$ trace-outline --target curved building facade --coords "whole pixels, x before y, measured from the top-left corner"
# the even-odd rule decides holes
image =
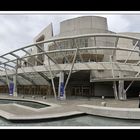
[[[140,39],[140,33],[116,33],[108,30],[107,19],[103,17],[93,16],[85,16],[62,21],[60,24],[60,33],[56,36],[53,35],[53,27],[51,23],[34,38],[34,44],[27,46],[0,56],[0,57],[8,61],[3,61],[1,65],[5,64],[1,73],[1,93],[3,88],[7,93],[11,81],[14,81],[14,92],[18,94],[23,93],[32,93],[46,95],[54,95],[56,99],[57,97],[65,99],[68,96],[75,96],[98,97],[102,96],[111,97],[115,97],[115,99],[126,100],[130,96],[137,96],[140,89],[138,85],[139,85],[140,77],[139,78],[140,70],[139,72],[140,53],[139,49],[140,45],[139,41]],[[10,62],[15,63],[14,67],[10,69],[6,69]],[[5,57],[10,54],[10,55],[14,55],[15,59],[9,60]],[[19,51],[22,51],[26,54],[19,56],[14,54]]]

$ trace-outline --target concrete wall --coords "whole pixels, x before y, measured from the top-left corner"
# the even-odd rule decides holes
[[[96,33],[104,33],[108,32],[107,19],[103,17],[91,16],[85,16],[81,17],[75,18],[67,20],[66,20],[60,23],[60,36],[75,35],[81,34]]]
[[[34,43],[42,41],[49,39],[53,37],[53,30],[52,23],[50,23],[47,27],[42,30],[33,40]],[[34,57],[31,58],[27,58],[25,59],[29,61],[28,62],[32,63],[34,65],[41,65],[37,63],[40,63],[36,61]],[[34,56],[36,57],[40,60],[42,61],[43,59],[45,64],[46,63],[49,61],[47,61],[47,57],[45,55],[41,55],[39,56]],[[28,51],[32,54],[36,54],[37,52],[41,52],[40,51],[37,47],[34,47],[30,50]],[[45,51],[48,47],[46,46],[49,44],[44,44],[39,46],[44,49],[45,47]],[[25,65],[23,63],[22,61],[22,65]]]
[[[131,41],[133,40],[128,39],[120,38],[118,42],[118,43],[117,47],[124,48],[133,49],[134,46],[136,42]],[[121,61],[125,61],[127,58],[130,52],[122,51],[117,51],[116,54],[116,60]],[[140,58],[139,54],[134,52],[132,52],[130,57],[129,58],[127,62],[137,62]],[[129,33],[125,32],[127,33],[120,33],[118,34],[126,35],[134,37],[140,37],[140,34],[138,33]],[[138,46],[135,50],[139,50]]]
[[[85,16],[81,17],[71,19],[67,20],[66,20],[60,23],[60,34],[57,36],[65,36],[76,35],[94,33],[113,33],[110,31],[108,31],[107,19],[103,17],[93,16]],[[83,38],[77,39],[77,44],[79,47],[83,47],[102,46],[107,46],[109,47],[113,45],[114,43],[114,39],[110,38],[102,37],[98,37],[95,42],[94,38]],[[93,50],[87,51],[85,50],[80,52],[82,54],[92,54],[96,55],[97,54],[96,53],[100,55],[99,58],[101,60],[95,60],[98,61],[109,61],[109,55],[113,54],[112,53],[112,51],[108,50],[96,50],[98,51]],[[68,40],[64,41],[58,42],[57,46],[54,44],[53,43],[49,45],[49,50],[56,50],[61,48],[64,49],[71,48],[75,48],[78,46],[73,46],[73,42],[71,40],[67,41]],[[73,56],[73,52],[64,52],[62,56],[62,53],[52,53],[51,56],[52,57],[58,61],[58,63],[63,63],[63,61],[64,55],[68,57],[70,63],[71,59],[71,56]],[[34,38],[34,41],[38,40],[43,34],[45,37],[45,39],[52,37],[52,24],[51,24],[45,28],[38,36]],[[46,56],[45,57],[45,64],[48,64]],[[103,54],[104,56],[104,58],[100,58],[102,57]],[[92,55],[92,59],[94,59],[94,55],[93,57]],[[85,58],[87,62],[87,60],[89,58]]]
[[[131,119],[133,120],[133,121],[137,119],[138,121],[140,118],[140,112],[139,108],[120,108],[106,107],[96,106],[85,104],[81,105],[78,105],[78,110],[84,112],[88,114],[100,116],[115,118],[127,119],[127,121]],[[107,105],[108,107],[108,104]]]
[[[60,34],[57,36],[66,36],[83,34],[96,33],[113,33],[109,31],[108,30],[107,19],[103,17],[93,16],[85,16],[76,18],[66,20],[60,23]],[[102,46],[111,47],[115,45],[116,38],[110,37],[112,38],[102,37],[97,37],[95,42],[94,38],[89,38],[87,39],[88,45],[88,47],[93,46]],[[43,30],[34,38],[34,42],[38,41],[43,35],[45,40],[53,37],[53,29],[52,24],[50,24]],[[119,39],[118,43],[118,47],[123,47],[131,49],[133,48],[133,44],[132,40],[126,39]],[[113,50],[97,50],[97,54],[104,54],[102,61],[110,61],[110,55],[112,55]],[[116,54],[116,60],[121,61],[125,61],[127,57],[129,54],[129,52],[121,51],[117,51]],[[62,41],[57,45],[60,46],[63,48],[71,48],[72,46],[72,42],[70,41]],[[139,54],[137,53],[132,53],[129,59],[128,58],[128,62],[134,62],[139,60]],[[59,60],[61,64],[64,56],[59,53],[57,54],[52,54],[55,58],[60,57]],[[118,33],[121,34],[129,35],[133,36],[140,37],[140,33]],[[80,45],[78,42],[79,47],[85,47],[84,41],[87,40],[85,39],[87,38],[83,39],[83,46],[81,40]],[[53,50],[58,49],[58,47],[54,47],[54,43],[53,45],[50,45],[50,49],[48,50]],[[81,50],[81,53],[89,53],[95,54],[95,50],[90,51],[90,52],[83,51],[83,52]],[[64,53],[64,55],[68,56],[73,54],[73,52],[66,52],[68,53]],[[37,50],[35,47],[32,52],[33,54],[37,52]],[[47,64],[47,58],[45,55],[45,62],[43,63]]]
[[[53,27],[51,22],[47,27],[46,27],[33,39],[34,43],[39,41],[39,38],[44,35],[44,40],[49,39],[53,37]]]

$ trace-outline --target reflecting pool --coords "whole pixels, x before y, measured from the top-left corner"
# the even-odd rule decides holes
[[[49,106],[49,105],[44,104],[31,101],[15,100],[9,99],[0,99],[0,104],[9,104],[13,103],[22,105],[35,108],[43,108]]]
[[[49,120],[38,121],[34,122],[36,121],[28,122],[11,122],[6,120],[2,118],[0,118],[0,126],[140,126],[140,120],[129,120],[119,119],[115,119],[111,118],[103,117],[88,115],[81,115],[83,116],[78,116],[66,118],[61,119]]]

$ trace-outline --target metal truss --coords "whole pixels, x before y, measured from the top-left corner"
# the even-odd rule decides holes
[[[32,83],[34,85],[36,85],[36,83],[32,77],[28,77],[27,78],[26,73],[33,73],[31,72],[38,74],[42,77],[47,81],[51,80],[53,85],[54,85],[53,80],[53,77],[57,75],[54,73],[58,73],[61,71],[68,73],[68,75],[64,88],[65,90],[66,88],[72,72],[76,70],[76,71],[81,70],[104,70],[111,71],[112,73],[112,78],[108,78],[96,79],[93,80],[100,82],[104,81],[119,81],[120,79],[126,81],[132,80],[132,83],[127,87],[126,92],[131,85],[132,85],[133,81],[138,80],[140,80],[139,73],[140,75],[140,67],[139,69],[140,60],[137,61],[139,62],[133,63],[127,63],[133,52],[139,54],[140,52],[137,45],[139,43],[140,39],[140,38],[130,36],[115,34],[111,34],[99,33],[97,34],[85,34],[73,36],[61,37],[54,37],[50,39],[29,45],[18,49],[2,55],[1,54],[0,58],[4,60],[0,62],[0,66],[1,68],[0,73],[1,77],[7,77],[8,80],[10,75],[15,75],[16,68],[17,66],[17,76],[20,76],[25,79]],[[110,62],[97,62],[97,58],[95,63],[93,62],[84,62],[81,54],[80,51],[84,51],[87,50],[95,50],[97,56],[97,50],[112,50],[112,55],[110,58]],[[94,38],[95,42],[95,45],[90,47],[81,47],[76,44],[76,39],[85,38]],[[107,47],[109,46],[97,46],[97,38],[99,37],[105,37],[109,38],[113,37],[115,38],[114,45]],[[129,52],[128,56],[124,62],[117,62],[113,57],[116,51],[122,51]],[[127,39],[132,41],[136,41],[136,42],[132,49],[126,48],[128,47],[122,47],[118,45],[118,43],[120,39]],[[74,48],[66,49],[62,49],[57,42],[58,41],[63,41],[66,40],[73,40],[74,42]],[[67,60],[67,64],[61,64],[56,61],[51,55],[49,55],[53,53],[61,53],[63,57]],[[120,71],[120,72],[124,71],[131,72],[136,72],[135,76],[125,77],[115,77],[114,72],[116,71]],[[54,43],[59,48],[56,50],[47,51],[39,46],[42,44],[46,44],[49,43]],[[36,57],[40,55],[45,55],[48,59],[49,65],[46,65]],[[64,52],[75,52],[73,55],[73,60],[70,62]],[[33,57],[35,61],[41,63],[38,67],[27,60],[32,57]],[[40,49],[42,51],[38,53],[37,52],[33,54],[28,51],[28,49],[32,48]],[[19,60],[23,62],[25,62],[30,65],[29,66],[23,67],[24,66],[19,66],[18,61]],[[75,61],[77,57],[78,56],[79,56],[81,60],[82,63],[76,63]],[[16,55],[21,51],[25,53],[25,55],[24,56]],[[51,74],[49,76],[43,73],[48,72]],[[12,59],[7,56],[10,55],[14,57]],[[2,79],[0,80],[4,83],[7,83]],[[54,94],[56,97],[56,93],[55,89],[54,90]],[[10,68],[5,68],[4,69],[3,65]],[[52,64],[49,62],[51,60]],[[115,82],[114,82],[114,86],[115,86]]]

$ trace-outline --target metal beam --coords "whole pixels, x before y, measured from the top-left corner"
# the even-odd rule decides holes
[[[4,65],[15,69],[15,67],[8,64],[3,63],[5,64]],[[2,66],[1,65],[4,64],[0,62],[1,64],[0,65],[1,68],[5,68]],[[7,69],[9,70],[8,67]]]
[[[9,61],[11,60],[3,56],[0,56],[1,58]],[[15,64],[16,64],[16,62],[12,62]]]
[[[40,62],[43,66],[43,62],[38,59],[39,58],[34,57],[34,59],[38,62]],[[31,56],[31,55],[32,54],[27,51],[23,49],[23,51],[27,54]]]
[[[49,70],[51,76],[51,80],[53,88],[54,96],[56,100],[57,98],[55,87],[54,82],[52,75],[51,67],[49,58],[48,57]]]
[[[12,82],[13,79],[8,76],[7,71],[8,70],[10,69],[6,68],[6,66],[11,66],[7,64],[4,64],[4,67],[0,66],[1,68],[5,69],[6,75],[7,73],[6,80],[7,78],[10,79]],[[17,83],[20,85],[19,81],[17,79]],[[16,68],[14,67],[13,67],[14,69]]]
[[[83,58],[79,50],[78,53],[78,54],[80,58],[81,62],[84,62]],[[78,47],[79,48],[75,42],[73,41],[74,42],[73,45],[74,46],[75,44],[76,48]],[[77,56],[76,55],[76,57],[77,57]]]
[[[57,64],[57,61],[52,58],[47,54],[49,53],[47,53],[38,45],[35,46],[38,48],[43,52],[44,52],[45,55],[52,61],[56,64]]]
[[[96,37],[94,37],[95,46],[97,46],[96,41]]]
[[[32,80],[32,79],[28,77],[23,74],[17,74],[28,81],[34,85],[38,85],[33,81],[35,80]]]
[[[119,37],[116,37],[115,45],[114,43],[114,45],[116,49],[118,44],[119,38]],[[115,50],[113,50],[112,56],[116,56],[115,52],[117,51]]]
[[[27,61],[23,58],[21,58],[18,56],[12,53],[10,54],[16,57],[16,58],[21,59],[26,62],[32,66],[34,66],[33,64]],[[24,76],[24,78],[22,74],[22,76],[23,78],[27,80],[36,85],[34,81],[33,83],[33,79],[32,81],[31,79]],[[34,71],[35,72],[39,74],[39,76],[40,74],[42,78],[42,76],[40,73],[36,72],[36,71],[33,67],[32,68]],[[20,74],[20,76],[21,76],[21,75]],[[43,76],[43,78],[44,78],[44,77]]]
[[[13,96],[17,97],[17,77],[18,65],[18,58],[17,61],[16,65],[15,76],[14,74],[13,79],[14,85]]]
[[[38,74],[42,77],[43,77],[48,83],[50,79],[43,73],[42,72],[38,72]],[[43,62],[41,62],[38,58],[34,57],[36,61],[40,62],[43,66],[44,65]],[[23,50],[26,54],[31,55],[29,52],[23,49]],[[33,66],[33,65],[32,64],[32,66]]]
[[[97,62],[97,49],[95,49],[96,56],[95,60],[96,59],[95,61]],[[96,37],[94,37],[95,46],[97,46]],[[100,47],[95,47],[98,48]],[[79,49],[80,49],[80,48],[79,47]]]
[[[44,78],[48,83],[50,80],[43,72],[38,72],[38,74]]]
[[[114,70],[112,60],[113,60],[113,56],[111,54],[110,56],[111,68],[113,80],[115,76],[114,75]],[[116,82],[114,80],[113,84],[114,88],[114,95],[116,99],[118,99],[117,92],[116,88],[117,90],[116,86]]]
[[[114,78],[115,77],[114,74],[114,70],[112,60],[113,60],[113,56],[111,54],[110,56],[110,61],[111,65],[112,77]]]
[[[130,57],[132,53],[133,52],[130,52],[126,59],[124,63],[126,64],[126,63]],[[136,48],[138,43],[140,42],[138,41],[137,41],[132,50],[136,50],[134,49]]]
[[[72,63],[71,68],[68,75],[64,88],[64,94],[66,98],[66,94],[65,91],[69,80],[73,69],[76,58],[78,51],[78,45],[77,45],[75,39],[74,42],[77,47],[75,52],[74,57]]]
[[[83,58],[79,50],[78,52],[81,62],[84,62]]]
[[[42,77],[46,80],[48,81],[46,82],[49,82],[49,78],[46,76],[41,72],[37,72],[33,66],[35,66],[33,64],[27,61],[26,62],[32,66],[33,71],[40,75]]]
[[[24,75],[20,74],[17,75],[19,75],[25,79],[29,81],[34,85],[38,85],[34,82],[34,80],[26,76],[25,77],[25,72],[23,68],[21,67],[22,72],[23,70]]]
[[[117,86],[115,81],[113,81],[114,96],[116,100],[117,99],[118,101],[118,99]],[[111,64],[112,74],[113,79],[115,77],[114,74],[114,70],[112,60],[113,60],[113,56],[111,54],[110,59]]]
[[[124,92],[125,94],[131,86],[135,80],[133,79]],[[135,76],[136,79],[139,75],[140,73],[140,69],[139,71]]]
[[[115,46],[116,48],[119,40],[119,37],[116,37]]]
[[[15,67],[8,64],[4,64],[7,66],[15,69]]]
[[[69,39],[83,38],[86,37],[113,37],[124,38],[132,40],[140,40],[140,38],[129,36],[117,34],[103,33],[100,33],[96,34],[85,34],[73,36],[61,37],[56,37],[52,39],[49,39],[44,41],[40,41],[40,42],[29,45],[22,48],[20,48],[16,50],[12,51],[1,56],[0,57],[5,56],[11,53],[19,51],[24,48],[30,48],[30,47],[44,43],[47,43],[55,41],[59,41]]]
[[[3,68],[5,71],[5,68],[4,67],[0,65],[0,68]],[[8,70],[9,70],[9,69],[8,68]]]
[[[48,55],[48,52],[51,52],[49,51],[47,52],[45,51],[38,45],[35,46],[40,49],[43,53],[44,54],[47,56],[49,60],[50,60],[54,63],[60,68],[57,64],[58,64],[57,61],[56,61]],[[40,42],[40,44],[41,44],[41,43]]]
[[[7,84],[8,86],[8,90],[10,88],[10,84],[7,72],[6,67],[6,65],[4,65],[6,77]]]
[[[62,54],[68,63],[70,63],[68,59],[64,53],[62,51]],[[62,49],[60,45],[58,45],[54,40],[55,45],[61,50]]]
[[[125,90],[124,93],[126,93],[131,86],[133,84],[134,80],[132,81],[131,82]]]
[[[17,58],[18,58],[17,61],[18,63],[18,59],[22,59],[20,57],[12,53],[10,54],[12,55]],[[15,67],[12,66],[7,64],[4,64],[4,65],[6,69],[6,65],[14,68],[15,70]],[[5,68],[6,74],[6,79],[8,80],[7,83],[9,81],[8,78],[7,72]],[[20,86],[20,82],[19,84],[18,79],[17,82]],[[15,73],[17,71],[17,67],[16,65],[16,70]],[[12,78],[11,80],[9,76],[9,78],[12,82]],[[17,79],[17,75],[16,78]],[[16,62],[16,64],[17,64],[17,63]],[[9,88],[9,85],[8,86]]]
[[[31,83],[36,85],[36,84],[33,80],[26,76],[22,74],[18,74],[18,75],[31,82]],[[16,58],[17,62],[20,58],[21,61],[22,58],[21,58],[18,56],[14,54],[10,54],[16,57],[17,59]],[[25,75],[25,73],[24,70],[21,66],[21,69]],[[25,60],[23,58],[23,62],[24,61],[27,61]],[[17,83],[19,84],[18,80]]]
[[[140,53],[140,51],[139,50],[135,50],[126,48],[122,48],[116,47],[118,48],[112,47],[105,47],[99,46],[101,47],[93,47],[79,48],[79,50],[95,50],[95,49],[99,50],[103,49],[101,50],[113,50],[128,51],[129,52],[130,51]],[[56,50],[43,52],[36,54],[34,54],[30,56],[25,56],[20,59],[27,58],[33,56],[35,56],[41,54],[47,54],[45,53],[49,54],[57,52],[60,52],[73,51],[71,52],[76,51],[76,48],[72,48],[74,49],[68,49]],[[10,62],[16,61],[16,59],[15,59],[5,62],[0,63],[2,64],[6,64]]]
[[[138,65],[140,64],[140,61],[139,61],[135,64]]]
[[[9,54],[11,55],[19,59],[20,59],[20,57],[12,52],[12,53]]]
[[[35,43],[24,47],[22,48],[27,48],[37,45],[45,43],[53,42],[54,41],[58,41],[72,39],[82,38],[89,37],[113,37],[124,38],[132,40],[140,40],[140,38],[132,36],[124,35],[120,34],[116,34],[104,33],[95,33],[93,34],[85,34],[72,36],[60,37],[55,37],[51,39],[46,40]],[[15,52],[21,50],[21,48],[18,49],[13,51],[12,52]],[[2,56],[8,55],[6,54],[12,53],[10,52],[5,54]]]
[[[75,63],[74,66],[75,64],[74,70],[92,70],[90,69],[95,70],[111,70],[111,63],[109,62],[100,62],[96,63],[92,62],[87,62],[83,63]],[[114,66],[114,70],[117,71],[123,71],[132,72],[134,75],[134,73],[138,73],[139,71],[139,66],[134,66],[131,64],[126,64],[117,62],[113,62]],[[64,69],[62,70],[66,72],[68,72],[70,70],[71,66],[71,64],[58,64],[60,68],[61,68],[60,70],[57,66],[58,65],[51,65],[52,71],[58,73],[61,71],[62,71],[61,69]],[[35,66],[36,72],[49,72],[48,66],[46,70],[45,67],[47,65],[42,65],[44,66]],[[27,68],[25,67],[21,67],[20,69],[19,67],[19,72],[17,73],[22,73],[21,69],[25,68],[23,69],[30,73],[31,72],[35,72],[32,69],[32,67],[27,67]],[[11,75],[13,75],[14,74],[13,70],[10,70],[7,72]],[[1,72],[3,76],[5,76],[4,73],[3,73],[0,71]],[[133,70],[132,68],[133,66]],[[115,65],[116,64],[118,65]],[[26,71],[24,72],[25,73]]]

